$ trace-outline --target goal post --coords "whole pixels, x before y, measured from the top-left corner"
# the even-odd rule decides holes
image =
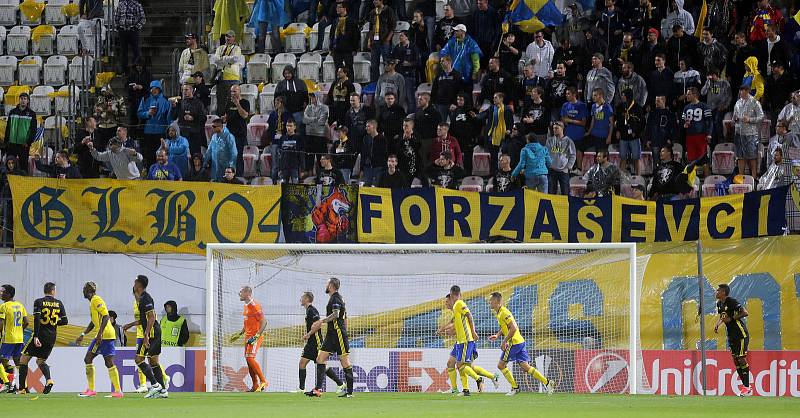
[[[243,342],[229,343],[230,335],[241,329],[243,304],[237,294],[244,285],[253,288],[254,299],[260,303],[268,322],[262,347],[257,357],[274,392],[298,389],[298,364],[303,349],[304,311],[299,302],[302,292],[311,291],[315,296],[313,304],[325,317],[325,283],[329,277],[339,277],[348,317],[348,330],[357,391],[431,391],[447,389],[445,364],[454,340],[449,336],[436,336],[436,330],[449,319],[442,298],[452,285],[459,285],[474,317],[480,355],[474,362],[490,372],[497,372],[500,342],[486,339],[500,329],[489,305],[489,293],[499,290],[516,319],[531,356],[531,365],[560,380],[556,391],[573,392],[638,393],[644,382],[641,366],[639,308],[642,278],[647,256],[637,262],[636,243],[556,244],[207,244],[206,325],[206,391],[242,391],[249,382],[244,366]],[[545,388],[525,375],[518,366],[507,365],[524,390],[541,391]],[[314,386],[314,363],[308,366],[307,390]],[[334,357],[327,364],[339,373],[338,360]],[[511,387],[500,377],[502,391]]]

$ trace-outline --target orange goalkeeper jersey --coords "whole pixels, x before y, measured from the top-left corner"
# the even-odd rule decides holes
[[[261,324],[260,323],[264,316],[260,305],[254,299],[249,303],[245,304],[243,312],[244,320],[244,328],[246,337],[250,337],[256,334],[259,330]]]

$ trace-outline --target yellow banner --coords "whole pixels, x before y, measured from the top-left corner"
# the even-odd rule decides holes
[[[77,248],[105,252],[132,253],[153,253],[162,252],[205,253],[205,244],[211,242],[277,243],[279,235],[281,186],[242,186],[225,184],[157,181],[125,181],[100,179],[68,180],[10,176],[14,210],[14,241],[17,248]]]

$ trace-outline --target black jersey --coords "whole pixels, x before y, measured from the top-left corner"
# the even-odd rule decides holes
[[[320,316],[318,311],[312,304],[307,307],[305,320],[306,324],[306,331],[309,332],[314,322],[320,319]]]
[[[57,334],[57,327],[68,324],[67,315],[63,303],[49,295],[34,301],[34,336],[39,338],[44,342],[54,342]]]
[[[338,318],[331,322],[328,328],[328,332],[335,332],[336,329],[345,330],[346,310],[344,300],[338,292],[336,292],[331,295],[328,303],[326,307],[326,316],[330,316],[334,310],[338,310],[339,314]]]
[[[746,325],[742,319],[734,319],[734,315],[739,314],[742,309],[741,304],[735,299],[727,296],[725,300],[717,302],[717,310],[720,315],[724,314],[733,319],[725,324],[727,329],[728,339],[742,339],[749,336]]]
[[[140,297],[138,302],[139,316],[141,326],[144,333],[147,328],[147,313],[153,311],[155,316],[155,307],[153,298],[145,290]],[[152,333],[152,337],[155,338],[160,337],[161,331],[157,318],[153,325]]]

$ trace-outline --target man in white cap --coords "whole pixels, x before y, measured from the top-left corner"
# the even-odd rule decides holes
[[[455,36],[451,37],[439,54],[440,57],[449,56],[452,60],[453,64],[453,68],[461,74],[464,92],[471,93],[474,80],[477,80],[480,68],[480,59],[483,54],[475,40],[467,34],[467,27],[463,24],[459,24],[454,27]]]
[[[242,54],[240,46],[236,45],[236,36],[234,30],[228,30],[225,35],[225,44],[218,47],[213,55],[210,56],[210,63],[215,69],[212,82],[217,82],[217,100],[216,113],[221,116],[225,114],[230,95],[230,88],[234,85],[238,85],[241,81],[241,72],[242,68],[245,64],[245,60]]]

